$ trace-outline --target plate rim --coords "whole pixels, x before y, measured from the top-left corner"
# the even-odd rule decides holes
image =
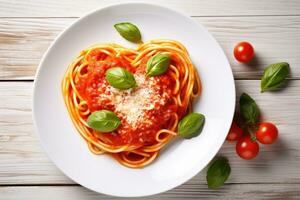
[[[53,47],[58,41],[66,32],[69,29],[75,25],[80,21],[91,15],[92,15],[99,11],[115,7],[128,5],[153,6],[168,10],[177,14],[192,21],[194,25],[199,27],[206,32],[209,37],[214,41],[221,51],[222,55],[226,58],[227,65],[229,68],[230,75],[230,79],[233,89],[233,100],[231,117],[229,118],[228,122],[232,121],[234,116],[236,103],[236,91],[234,78],[231,66],[227,57],[223,49],[219,43],[215,38],[203,25],[196,22],[193,18],[182,11],[178,9],[174,8],[167,7],[156,3],[134,2],[130,1],[131,2],[111,3],[105,6],[100,6],[92,10],[88,11],[73,22],[65,27],[54,39],[49,46],[41,58],[35,74],[32,88],[33,92],[32,97],[32,113],[33,127],[33,131],[38,138],[39,142],[47,156],[56,167],[65,175],[70,179],[76,183],[88,189],[97,193],[104,194],[109,196],[120,197],[144,197],[157,194],[163,193],[181,185],[189,181],[190,180],[207,167],[207,166],[213,159],[221,148],[226,138],[226,134],[224,134],[223,138],[219,140],[218,147],[212,150],[215,150],[211,152],[208,160],[202,169],[194,170],[192,174],[184,178],[184,180],[178,182],[162,190],[154,192],[149,192],[145,194],[133,195],[121,195],[116,192],[114,193],[108,193],[104,191],[98,191],[91,188],[85,185],[83,185],[77,181],[77,177],[71,177],[68,172],[58,165],[51,155],[42,139],[41,135],[38,130],[36,119],[36,111],[35,104],[37,93],[37,85],[39,81],[40,77],[41,70],[47,56],[51,51]],[[228,132],[231,124],[230,122],[227,126],[226,132]]]

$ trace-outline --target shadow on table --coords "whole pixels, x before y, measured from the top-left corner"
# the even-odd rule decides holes
[[[264,145],[260,144],[260,151],[258,156],[253,161],[255,162],[249,162],[249,166],[254,168],[256,170],[268,170],[274,165],[274,161],[277,161],[279,165],[283,162],[287,161],[289,158],[290,154],[289,150],[289,146],[285,140],[279,137],[275,144],[269,145]],[[258,166],[259,163],[259,168]]]

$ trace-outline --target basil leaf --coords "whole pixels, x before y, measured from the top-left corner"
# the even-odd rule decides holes
[[[256,103],[248,94],[244,93],[240,96],[239,106],[240,104],[240,111],[243,118],[246,124],[248,124],[252,125],[257,123],[259,119],[260,114],[259,109]]]
[[[87,125],[88,123],[89,127],[97,131],[104,132],[111,132],[116,129],[118,128],[121,123],[120,119],[116,116],[116,114],[110,111],[106,110],[102,110],[100,111],[96,111],[91,114],[88,118],[87,121]]]
[[[206,177],[207,183],[209,188],[212,189],[216,189],[223,185],[228,178],[231,172],[231,168],[229,164],[228,159],[224,157],[220,157],[216,159],[215,159],[208,169]]]
[[[106,79],[112,87],[123,90],[135,87],[137,85],[133,75],[130,72],[123,68],[119,67],[115,67],[108,69],[106,72]]]
[[[203,114],[195,113],[190,113],[182,119],[180,121],[178,125],[178,132],[179,136],[184,138],[187,139],[189,139],[198,136],[201,132],[203,128],[205,121],[205,117]]]
[[[289,73],[289,64],[285,62],[281,62],[281,63],[272,64],[267,67],[264,71],[263,75],[261,79],[261,92],[265,92],[265,91],[278,89],[282,84],[285,80]]]
[[[127,22],[121,22],[123,23],[118,23],[114,25],[115,29],[118,31],[121,36],[127,40],[132,42],[137,43],[141,41],[141,34],[138,28],[134,24]]]
[[[151,76],[157,76],[162,74],[166,72],[167,71],[170,64],[170,58],[168,55],[164,55],[164,54],[159,53],[155,55],[148,60],[146,68],[146,75]]]

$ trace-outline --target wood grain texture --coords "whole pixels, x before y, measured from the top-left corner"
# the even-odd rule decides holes
[[[193,18],[199,23],[204,25],[220,43],[230,61],[236,79],[259,79],[265,66],[274,62],[285,61],[289,62],[292,70],[291,77],[295,79],[300,79],[300,48],[300,16],[262,16],[257,17],[199,17]],[[54,39],[65,27],[75,20],[75,18],[25,18],[18,18],[14,19],[0,19],[0,79],[5,80],[11,79],[32,80],[34,76],[37,66],[43,54]],[[253,62],[248,65],[238,63],[233,57],[232,51],[235,44],[242,40],[248,40],[255,46],[256,58]]]
[[[299,199],[300,193],[300,184],[227,184],[219,190],[209,190],[205,184],[197,184],[197,185],[186,183],[179,187],[159,195],[141,198],[133,198],[139,200],[162,200],[185,199],[197,199],[214,200],[219,199],[226,200],[239,199],[246,200],[244,199],[259,200],[263,199],[266,200],[280,200],[284,199],[289,200],[294,200]],[[31,200],[54,200],[52,199],[61,200],[105,200],[122,199],[118,198],[96,193],[80,186],[62,186],[58,187],[52,186],[31,186],[25,187],[19,186],[17,187],[0,187],[0,194],[1,192],[0,200],[30,199]],[[124,200],[130,200],[131,198],[121,198]]]
[[[259,89],[259,81],[253,80],[236,80],[237,95],[239,96],[242,92],[246,92],[252,96],[257,102],[260,107],[263,114],[263,119],[274,122],[278,126],[280,133],[279,141],[275,144],[270,146],[261,146],[261,153],[256,159],[249,161],[242,160],[235,154],[235,147],[233,143],[225,142],[219,153],[226,156],[230,159],[232,169],[232,173],[228,183],[283,183],[300,184],[300,139],[299,135],[300,125],[300,96],[299,92],[300,80],[289,80],[288,87],[279,92],[267,93],[260,94]],[[44,152],[41,148],[36,136],[33,132],[31,116],[31,100],[32,82],[0,82],[0,179],[0,184],[5,185],[24,184],[28,185],[33,184],[69,184],[73,182],[64,176],[52,163],[46,156]],[[205,182],[205,170],[191,180],[187,183],[197,188]],[[188,189],[181,189],[175,191],[179,194],[185,195]]]
[[[152,0],[151,3],[154,3],[181,10],[192,16],[221,16],[244,15],[300,15],[300,5],[298,0],[254,0],[250,1],[230,0],[175,0]],[[129,0],[63,0],[65,1],[57,0],[48,1],[46,0],[33,0],[29,1],[15,0],[0,0],[0,17],[78,17],[85,13],[98,8],[112,4],[126,2]],[[148,0],[135,0],[135,2],[149,2]]]

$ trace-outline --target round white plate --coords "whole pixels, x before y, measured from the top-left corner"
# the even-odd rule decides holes
[[[35,79],[33,101],[33,115],[36,131],[44,148],[54,163],[70,178],[76,182],[92,190],[109,195],[128,197],[152,195],[171,189],[185,182],[202,170],[217,153],[224,141],[232,120],[235,104],[235,91],[233,75],[227,59],[219,45],[206,29],[187,16],[176,11],[156,5],[140,3],[128,3],[115,5],[99,9],[79,19],[60,34],[47,51],[42,59]],[[182,42],[187,48],[193,61],[199,72],[203,86],[203,91],[194,108],[196,112],[202,112],[206,117],[206,123],[201,135],[190,140],[177,140],[163,150],[157,160],[150,165],[142,169],[132,169],[124,167],[110,157],[101,155],[95,155],[90,152],[85,142],[77,132],[71,121],[64,103],[61,91],[61,82],[66,69],[69,64],[78,54],[81,50],[95,43],[115,42],[128,47],[135,47],[135,45],[126,41],[115,31],[113,24],[125,21],[132,22],[138,26],[142,34],[143,41],[159,38],[173,39]]]

